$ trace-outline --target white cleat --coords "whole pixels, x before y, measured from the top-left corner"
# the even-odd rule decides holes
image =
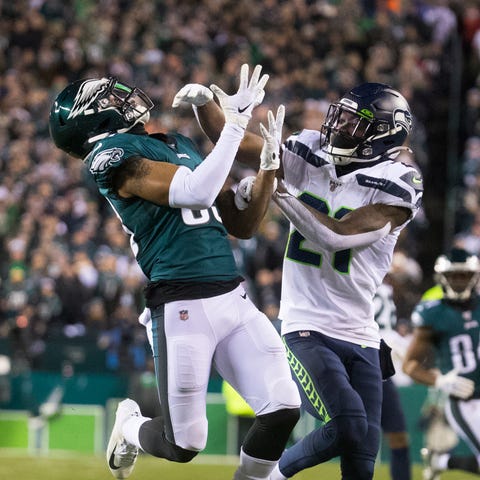
[[[141,416],[140,408],[137,403],[130,399],[125,399],[119,403],[116,412],[116,418],[108,444],[106,452],[106,457],[108,465],[113,476],[118,479],[125,479],[129,477],[133,470],[138,454],[138,447],[127,442],[123,436],[122,431],[123,424],[132,416]]]
[[[443,470],[439,467],[438,462],[440,454],[427,448],[422,448],[420,453],[423,461],[424,466],[422,474],[423,476],[423,480],[440,480],[440,474]]]

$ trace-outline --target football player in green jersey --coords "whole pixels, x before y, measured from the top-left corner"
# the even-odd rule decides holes
[[[149,282],[146,289],[146,309],[140,318],[145,326],[153,352],[162,415],[153,419],[143,416],[136,402],[130,398],[120,402],[106,453],[108,465],[114,477],[124,479],[131,474],[140,449],[152,455],[177,462],[188,462],[204,449],[207,439],[206,394],[212,364],[252,407],[257,417],[241,448],[240,463],[234,475],[235,480],[266,479],[280,457],[299,415],[300,396],[291,376],[283,344],[271,322],[252,303],[245,293],[226,233],[246,238],[255,231],[268,206],[278,168],[284,108],[280,105],[276,117],[269,111],[268,128],[260,126],[264,140],[259,171],[254,181],[242,182],[237,194],[224,186],[254,108],[262,102],[268,75],[261,75],[261,66],[256,66],[249,80],[249,65],[242,65],[238,92],[230,96],[214,85],[208,95],[215,94],[225,116],[222,132],[210,154],[204,159],[191,140],[178,133],[147,134],[144,127],[154,103],[145,93],[114,78],[88,79],[69,84],[58,96],[50,113],[50,131],[55,144],[67,153],[83,159],[99,190],[113,208],[130,238],[133,253]]]
[[[446,395],[445,410],[446,417],[451,427],[469,446],[474,455],[463,457],[451,455],[447,452],[439,452],[423,449],[422,454],[425,461],[424,480],[438,480],[441,472],[448,469],[459,469],[479,474],[480,456],[480,310],[476,289],[480,276],[480,260],[476,255],[472,255],[462,249],[453,249],[449,255],[441,255],[436,261],[434,268],[436,281],[443,289],[443,298],[422,302],[417,305],[412,315],[412,320],[414,327],[414,336],[404,360],[403,369],[414,381],[437,388]],[[433,357],[435,362],[434,366],[429,365],[428,360]]]

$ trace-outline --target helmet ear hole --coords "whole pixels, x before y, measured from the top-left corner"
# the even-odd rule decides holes
[[[98,128],[99,131],[106,131],[108,129],[109,125],[110,122],[108,118],[99,123]]]

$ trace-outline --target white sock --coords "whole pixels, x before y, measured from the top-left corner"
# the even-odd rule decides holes
[[[142,424],[152,419],[148,417],[138,416],[132,416],[123,423],[122,428],[122,433],[127,442],[141,448],[139,440],[139,431]]]
[[[269,480],[287,480],[287,476],[286,478],[280,471],[279,469],[279,465],[278,462],[275,466],[275,467],[271,473]]]
[[[255,458],[248,455],[241,448],[240,455],[240,464],[234,475],[233,480],[266,480],[270,478],[269,476],[277,462],[263,459]]]
[[[438,468],[442,470],[446,470],[448,466],[448,461],[450,457],[450,453],[447,453],[439,455],[437,465]]]

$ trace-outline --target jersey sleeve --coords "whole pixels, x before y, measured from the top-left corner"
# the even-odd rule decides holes
[[[357,176],[358,182],[366,185],[370,184],[375,187],[375,193],[371,203],[376,203],[409,208],[412,212],[411,220],[421,206],[423,194],[423,181],[422,176],[415,168],[399,162],[385,162],[385,167],[383,173],[382,178],[370,178],[366,175],[358,174]]]
[[[424,302],[419,303],[414,309],[411,316],[412,325],[415,327],[429,327],[434,328],[435,323],[437,314],[436,316],[434,309],[440,301],[437,300]]]
[[[293,134],[287,138],[282,147],[282,161],[285,179],[288,184],[294,186],[302,182],[306,173],[305,164],[309,164],[315,167],[319,167],[328,163],[326,160],[319,155],[320,132],[306,129]]]
[[[123,140],[121,135],[114,135],[97,142],[92,151],[87,158],[88,171],[92,174],[97,184],[101,188],[110,188],[110,182],[112,175],[117,168],[124,164],[126,160],[134,156],[139,156],[138,151],[132,147],[134,146]]]

